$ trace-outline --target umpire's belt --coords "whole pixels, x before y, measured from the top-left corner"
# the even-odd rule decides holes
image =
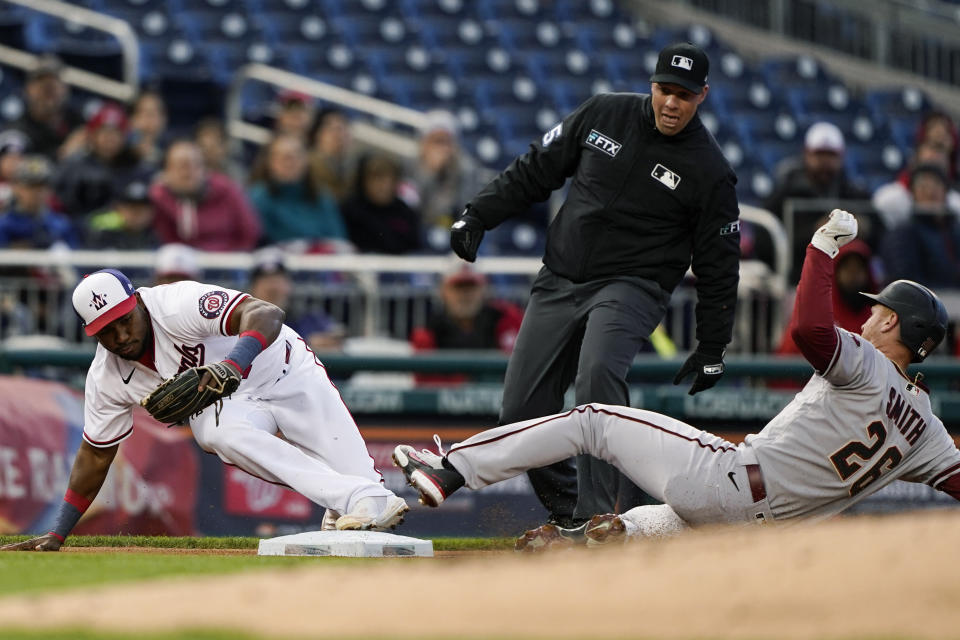
[[[752,499],[754,503],[764,500],[767,495],[760,466],[757,464],[746,464],[745,468],[752,495]]]

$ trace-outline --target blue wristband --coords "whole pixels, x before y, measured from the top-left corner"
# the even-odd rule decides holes
[[[263,350],[262,342],[255,337],[250,335],[242,335],[237,341],[234,347],[225,359],[235,364],[241,374],[249,368],[254,358]]]
[[[82,516],[82,512],[74,505],[65,500],[61,505],[57,521],[55,527],[51,532],[61,539],[61,543],[68,536]]]

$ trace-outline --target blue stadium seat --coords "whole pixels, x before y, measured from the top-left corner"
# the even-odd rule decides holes
[[[913,87],[867,91],[864,97],[865,102],[875,118],[881,119],[886,117],[899,119],[909,117],[917,118],[932,107],[929,99],[924,92]]]
[[[492,21],[497,21],[511,19],[541,19],[552,17],[549,13],[547,8],[548,2],[540,0],[487,0],[475,3],[478,16],[483,20]]]
[[[277,11],[271,11],[259,15],[256,22],[261,25],[267,39],[276,46],[282,46],[290,44],[300,44],[316,46],[329,41],[333,38],[333,30],[326,20],[319,16],[314,15],[304,16],[296,13]]]
[[[801,85],[811,85],[816,84],[825,85],[834,80],[817,60],[810,56],[799,56],[767,60],[761,63],[759,69],[769,86],[785,88]]]
[[[115,42],[91,41],[62,38],[54,44],[53,51],[68,65],[73,66],[117,80],[123,80],[123,58],[120,46]]]

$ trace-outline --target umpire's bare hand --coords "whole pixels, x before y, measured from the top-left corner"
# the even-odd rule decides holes
[[[63,542],[56,536],[51,533],[36,537],[21,542],[0,546],[0,551],[59,551]]]

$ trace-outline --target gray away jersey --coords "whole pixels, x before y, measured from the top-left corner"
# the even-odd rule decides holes
[[[772,512],[777,519],[800,518],[820,519],[836,514],[897,479],[937,485],[955,473],[960,462],[960,453],[941,422],[932,412],[928,394],[908,379],[893,362],[860,336],[838,328],[838,343],[833,359],[823,374],[815,374],[800,393],[758,434],[747,436],[746,442],[753,447],[762,470]]]

